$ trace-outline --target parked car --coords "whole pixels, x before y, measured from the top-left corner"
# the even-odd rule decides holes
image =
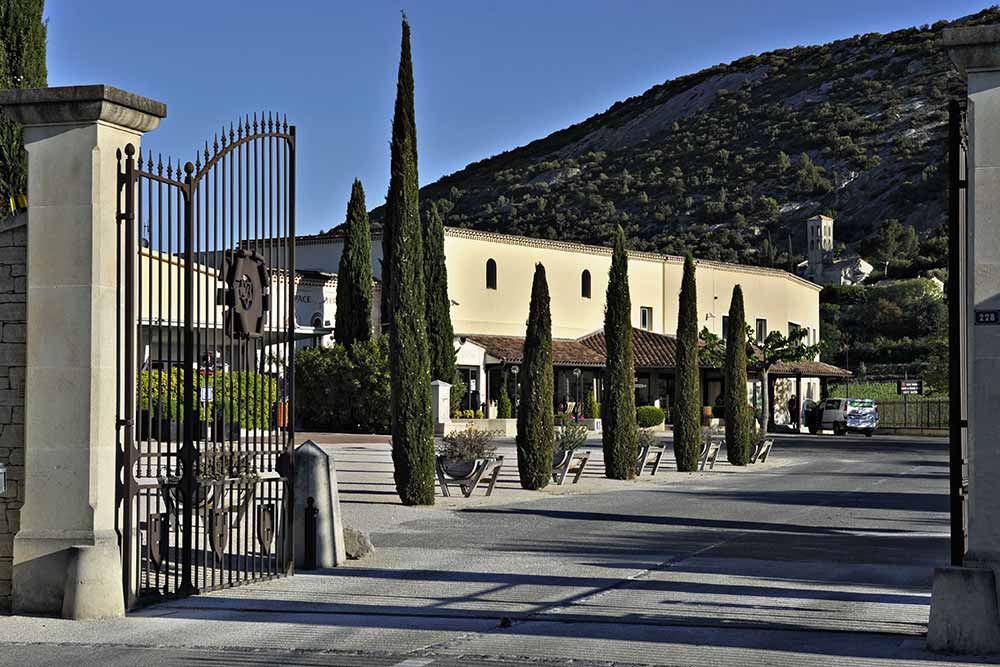
[[[849,432],[861,432],[870,438],[878,427],[879,419],[876,401],[869,399],[847,398],[831,398],[816,406],[812,413],[819,418],[814,417],[807,421],[811,434],[821,429],[831,429],[837,435],[843,435]]]

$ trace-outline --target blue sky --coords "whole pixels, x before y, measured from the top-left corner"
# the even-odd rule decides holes
[[[264,109],[282,111],[298,126],[298,230],[308,234],[342,223],[353,177],[362,178],[370,209],[384,202],[388,179],[388,148],[399,44],[399,10],[405,7],[412,26],[421,184],[427,184],[472,162],[523,144],[607,109],[615,101],[639,94],[656,83],[749,54],[790,46],[820,43],[867,32],[882,32],[975,13],[987,5],[965,0],[841,0],[837,2],[706,0],[699,2],[625,0],[598,2],[587,0],[421,0],[417,2],[314,0],[220,0],[149,2],[130,0],[48,0],[45,13],[49,21],[48,61],[50,86],[107,83],[166,102],[169,114],[159,129],[145,137],[144,146],[187,159],[217,128],[244,113]]]

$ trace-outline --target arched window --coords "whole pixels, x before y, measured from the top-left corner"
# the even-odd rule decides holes
[[[491,258],[486,262],[486,288],[488,289],[497,290],[497,268],[495,260]]]
[[[589,270],[583,270],[581,278],[581,296],[588,299],[591,298],[591,275]]]

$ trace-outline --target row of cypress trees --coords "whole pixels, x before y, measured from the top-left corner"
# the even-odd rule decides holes
[[[390,340],[392,447],[397,492],[404,504],[434,504],[434,461],[430,379],[452,381],[456,372],[443,243],[443,221],[435,205],[430,207],[423,226],[420,219],[410,29],[404,13],[391,147],[391,172],[383,240],[384,307]],[[603,444],[608,478],[633,479],[637,454],[631,309],[624,230],[617,227],[609,279],[605,323],[607,389],[603,407]],[[554,439],[553,380],[550,300],[544,265],[535,267],[525,341],[517,440],[519,476],[524,489],[541,489],[550,479]],[[690,254],[685,258],[678,317],[674,448],[679,471],[695,471],[700,453],[700,401],[695,263]],[[336,332],[338,340],[353,341],[370,336],[371,282],[369,226],[361,183],[355,180],[349,207],[343,266],[338,289],[338,303],[351,305],[337,311]],[[731,306],[726,358],[727,451],[732,464],[745,464],[749,449],[749,407],[746,400],[746,337],[741,288],[736,285]]]
[[[696,267],[693,257],[689,253],[685,258],[679,302],[674,417],[673,424],[675,457],[679,471],[696,471],[701,451],[701,392],[700,383]],[[724,396],[726,449],[729,462],[735,465],[747,465],[750,452],[750,431],[752,412],[747,399],[747,331],[741,285],[736,285],[733,290],[729,314],[724,366]]]

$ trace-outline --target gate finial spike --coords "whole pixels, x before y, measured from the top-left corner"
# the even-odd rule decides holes
[[[219,145],[218,134],[215,133],[213,143],[213,156],[217,155],[219,150]],[[223,134],[223,143],[225,138]]]
[[[237,137],[241,139],[243,135],[243,124],[242,120],[237,122]]]
[[[258,128],[257,119],[257,114],[258,113],[254,112],[253,117],[253,127],[254,133],[256,133]]]
[[[147,155],[147,171],[151,173],[152,173],[154,167],[153,163],[151,150],[150,150]]]
[[[142,160],[142,152],[141,145],[139,149],[138,148],[137,157],[136,155],[137,160],[136,164],[141,168]]]
[[[269,132],[273,131],[273,119],[272,112],[268,112],[268,130]]]
[[[229,135],[229,139],[230,143],[233,143],[235,137],[233,128],[233,124],[231,121],[230,126]]]
[[[283,114],[283,131],[287,132],[288,129],[287,114]]]
[[[204,157],[206,165],[207,165],[210,156],[209,151],[208,143],[206,139],[204,147]]]

